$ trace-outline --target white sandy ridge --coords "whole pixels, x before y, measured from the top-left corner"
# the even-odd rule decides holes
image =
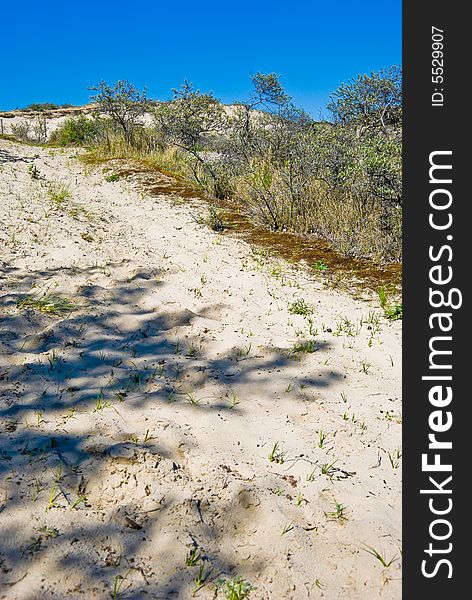
[[[255,587],[249,598],[292,599],[314,598],[347,599],[400,598],[401,554],[401,325],[387,321],[376,306],[323,287],[322,276],[310,276],[231,237],[214,233],[194,218],[206,206],[163,196],[154,198],[139,190],[132,180],[107,181],[101,167],[87,173],[72,151],[35,148],[0,140],[1,300],[0,329],[0,538],[0,599],[111,598],[115,584],[122,598],[191,598],[214,598],[215,580],[241,576]],[[54,317],[17,304],[24,294],[58,294],[75,304],[73,310]],[[302,298],[315,309],[311,316],[292,314],[288,306]],[[48,190],[66,185],[72,196],[61,203],[54,202]],[[196,566],[186,566],[186,557],[198,546]],[[366,544],[383,555],[388,568],[370,553]],[[314,352],[293,351],[314,340]],[[31,176],[31,164],[37,168],[38,179]]]

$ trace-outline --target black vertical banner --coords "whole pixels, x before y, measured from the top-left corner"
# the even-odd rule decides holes
[[[471,595],[468,583],[471,574],[469,544],[471,512],[471,482],[472,416],[469,380],[472,375],[471,350],[465,339],[472,331],[466,283],[472,276],[470,242],[472,238],[469,206],[472,194],[465,186],[466,174],[472,173],[470,138],[470,67],[472,31],[466,13],[467,3],[417,0],[403,3],[404,131],[404,342],[403,385],[404,389],[403,448],[404,481],[403,494],[403,597],[416,599],[463,598]]]

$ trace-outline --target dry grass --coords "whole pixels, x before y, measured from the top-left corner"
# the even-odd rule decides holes
[[[126,144],[123,138],[117,135],[109,136],[104,143],[90,148],[80,157],[87,166],[99,165],[110,159],[137,159],[145,168],[159,170],[180,179],[212,196],[229,198],[234,204],[250,214],[253,220],[272,229],[287,229],[303,235],[313,233],[330,241],[338,252],[345,256],[370,258],[378,262],[400,261],[402,253],[402,207],[387,204],[361,191],[333,190],[319,180],[308,181],[298,199],[291,199],[284,184],[282,175],[272,169],[268,175],[270,186],[263,182],[258,186],[252,176],[225,174],[223,182],[213,180],[203,166],[191,160],[176,147],[160,147],[149,131],[143,129],[133,145]]]

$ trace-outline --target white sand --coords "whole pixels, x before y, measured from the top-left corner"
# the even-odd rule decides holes
[[[116,580],[121,598],[191,598],[200,564],[210,576],[195,597],[213,599],[216,579],[241,575],[255,587],[249,598],[292,599],[314,598],[347,599],[400,598],[401,560],[401,425],[401,325],[379,318],[380,329],[365,320],[382,314],[374,302],[364,303],[323,287],[321,275],[312,277],[278,260],[263,256],[242,241],[215,233],[196,222],[195,213],[206,211],[168,197],[149,198],[131,181],[106,182],[101,167],[87,174],[73,151],[49,150],[0,141],[1,301],[0,328],[0,420],[0,599],[111,598]],[[76,303],[76,311],[56,317],[15,306],[22,293],[59,293]],[[301,297],[314,306],[311,333],[307,317],[288,313],[288,304]],[[73,196],[57,206],[47,194],[51,182],[66,183]],[[311,339],[317,328],[315,353],[289,353],[297,342]],[[204,557],[197,566],[186,566],[185,559],[195,543]],[[269,462],[269,452],[276,441],[285,453],[283,463]],[[394,561],[387,567],[367,552],[366,543]],[[352,322],[351,335],[338,327],[345,318]],[[41,177],[33,180],[27,169],[34,163]],[[339,519],[334,516],[336,502],[345,507]]]

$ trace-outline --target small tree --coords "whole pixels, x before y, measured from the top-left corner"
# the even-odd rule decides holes
[[[360,146],[360,162],[367,176],[366,181],[368,188],[372,195],[381,200],[390,204],[401,206],[402,202],[402,153],[401,136],[385,135],[381,133],[367,135],[364,137]]]
[[[401,205],[402,200],[401,147],[402,101],[402,73],[400,67],[394,66],[375,73],[360,75],[346,84],[342,84],[331,96],[331,100],[328,106],[335,123],[334,130],[341,130],[346,139],[350,138],[355,150],[351,172],[358,171],[357,177],[373,196],[385,202]]]
[[[280,81],[280,76],[275,73],[263,74],[259,72],[250,77],[253,87],[251,95],[247,101],[241,103],[239,111],[234,127],[244,144],[246,144],[250,141],[251,133],[251,112],[255,110],[260,110],[269,115],[283,119],[284,121],[301,122],[307,122],[311,120],[306,113],[293,105],[291,97],[285,92]],[[256,129],[260,127],[260,120],[256,125]]]
[[[280,76],[274,72],[266,75],[258,72],[251,77],[253,87],[253,91],[249,100],[246,104],[251,109],[262,108],[271,113],[278,113],[284,110],[290,104],[291,100],[290,96],[286,94],[280,82]]]
[[[314,168],[311,146],[311,136],[312,120],[307,114],[293,105],[291,97],[284,91],[277,74],[271,73],[267,75],[258,73],[252,77],[253,90],[248,100],[240,106],[236,114],[225,151],[225,162],[238,177],[240,190],[245,196],[258,216],[274,230],[290,228],[299,217],[307,190]]]
[[[132,84],[124,80],[119,80],[112,87],[102,80],[98,84],[88,89],[97,93],[90,98],[99,104],[101,110],[109,115],[114,123],[121,131],[127,144],[132,141],[133,133],[137,126],[141,116],[143,116],[148,108],[148,101],[146,95],[146,87],[141,92]]]
[[[192,83],[185,80],[179,89],[173,89],[173,97],[170,102],[159,105],[154,111],[156,130],[168,142],[187,153],[191,157],[193,174],[198,183],[205,187],[199,175],[199,169],[203,169],[204,173],[209,174],[215,183],[217,177],[211,159],[207,159],[203,151],[212,150],[226,127],[226,115],[220,102],[210,93],[204,93],[194,89]]]
[[[355,79],[342,84],[331,96],[327,107],[333,116],[335,122],[347,125],[354,124],[365,126],[386,128],[388,126],[395,126],[401,122],[402,88],[402,73],[400,67],[393,66],[388,69],[375,73],[360,75]]]

